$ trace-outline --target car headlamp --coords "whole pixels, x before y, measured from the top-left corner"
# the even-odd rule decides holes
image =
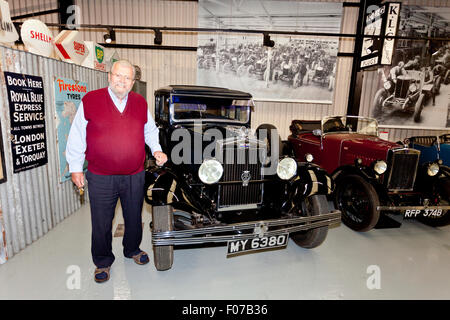
[[[204,160],[199,169],[198,172],[199,177],[202,182],[206,184],[213,184],[219,181],[222,176],[223,172],[223,167],[220,162],[214,159],[206,159],[208,160]]]
[[[387,165],[385,161],[381,160],[377,161],[376,161],[374,165],[374,171],[379,174],[381,175],[382,174],[387,170]]]
[[[314,159],[313,155],[309,153],[308,152],[305,156],[305,160],[309,163],[311,163]]]
[[[439,165],[437,163],[433,163],[428,166],[427,174],[430,176],[434,176],[438,174],[437,173],[439,172]]]
[[[383,85],[386,90],[389,90],[391,88],[391,84],[390,81],[385,81]]]
[[[409,87],[410,92],[413,93],[416,91],[417,91],[417,85],[414,83],[412,83]]]
[[[297,163],[293,158],[287,157],[279,161],[277,168],[277,174],[280,179],[284,180],[288,180],[292,178],[297,172]]]

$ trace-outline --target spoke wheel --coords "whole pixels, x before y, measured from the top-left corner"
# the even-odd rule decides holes
[[[379,204],[379,199],[374,187],[361,177],[357,175],[348,175],[341,178],[336,181],[335,200],[335,205],[342,213],[342,220],[347,226],[356,231],[369,231],[375,226],[379,219],[379,213],[376,209]]]

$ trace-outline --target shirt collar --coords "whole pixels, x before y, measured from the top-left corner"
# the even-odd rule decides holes
[[[115,105],[126,105],[128,97],[128,94],[123,98],[121,102],[120,101],[119,99],[114,93],[108,85],[108,92]]]

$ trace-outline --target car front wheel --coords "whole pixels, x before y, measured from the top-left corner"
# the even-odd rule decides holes
[[[173,208],[169,205],[164,206],[152,206],[152,232],[158,232],[173,231]],[[154,244],[153,248],[154,258],[154,262],[155,266],[158,271],[162,271],[167,270],[171,268],[173,263],[173,246],[155,246]]]
[[[348,175],[340,178],[336,181],[335,198],[335,205],[342,213],[342,219],[343,223],[353,230],[362,232],[371,230],[378,222],[380,214],[376,207],[379,206],[379,197],[374,187],[359,175]]]
[[[375,119],[376,118],[382,115],[383,102],[387,97],[387,93],[385,89],[380,89],[375,95],[372,106],[372,115]]]
[[[328,232],[328,226],[324,226],[326,227],[321,227],[304,231],[297,232],[290,234],[291,239],[299,246],[305,248],[311,249],[316,247],[322,244],[326,237]],[[302,216],[315,216],[329,212],[328,206],[328,202],[325,195],[314,195],[306,198],[302,204]]]
[[[415,105],[415,109],[413,117],[415,122],[420,122],[421,114],[421,113],[423,109],[425,95],[423,94],[421,94]]]
[[[427,216],[420,216],[419,220],[423,223],[435,227],[444,226],[450,224],[450,210],[443,210],[438,214],[432,212]],[[433,205],[443,205],[447,206],[450,205],[450,179],[446,178],[440,180],[438,184],[437,193],[435,197]]]

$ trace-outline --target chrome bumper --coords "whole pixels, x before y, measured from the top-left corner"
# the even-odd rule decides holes
[[[338,209],[331,212],[309,217],[301,217],[289,219],[278,219],[266,220],[232,224],[221,226],[208,227],[195,229],[174,231],[156,232],[152,232],[152,244],[156,246],[177,245],[182,245],[225,242],[233,240],[240,240],[251,239],[257,237],[264,237],[307,230],[320,227],[340,225],[341,219],[341,213]],[[224,235],[213,235],[219,233],[231,233]],[[276,227],[273,231],[268,229]],[[287,226],[284,228],[279,228],[283,226]],[[248,232],[246,233],[238,233],[240,232]]]
[[[415,210],[446,210],[450,209],[450,205],[442,206],[437,205],[439,206],[377,206],[377,210],[379,211],[383,210],[394,211]]]

